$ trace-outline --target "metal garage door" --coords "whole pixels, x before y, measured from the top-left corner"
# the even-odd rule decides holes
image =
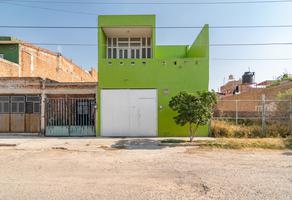
[[[156,90],[150,89],[135,89],[131,90],[101,90],[101,136],[130,136],[134,137],[139,136],[157,136],[157,94]]]

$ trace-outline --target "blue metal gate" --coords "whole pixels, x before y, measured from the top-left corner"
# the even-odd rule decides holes
[[[46,101],[46,136],[74,136],[78,137],[85,136],[96,136],[95,129],[95,116],[96,100],[91,98],[48,98]]]

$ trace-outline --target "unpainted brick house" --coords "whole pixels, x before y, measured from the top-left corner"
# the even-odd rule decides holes
[[[62,82],[97,82],[97,71],[94,69],[87,71],[83,69],[75,64],[70,60],[66,58],[59,53],[56,53],[16,39],[12,37],[0,37],[0,77],[37,77],[46,78],[57,81]]]
[[[97,80],[97,71],[93,69],[86,71],[58,53],[52,52],[10,37],[0,37],[0,134],[16,134],[33,135],[60,136],[95,136],[95,114],[96,102]]]

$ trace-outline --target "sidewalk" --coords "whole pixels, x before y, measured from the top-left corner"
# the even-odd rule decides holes
[[[189,137],[176,137],[172,138],[168,137],[143,138],[116,138],[94,137],[55,137],[21,136],[0,136],[0,146],[7,148],[22,149],[31,149],[38,150],[49,149],[57,147],[61,147],[71,149],[87,149],[91,150],[97,147],[105,146],[109,147],[113,145],[118,143],[125,142],[132,143],[136,145],[143,145],[143,147],[150,145],[154,145],[152,144],[158,145],[160,140],[170,139],[189,140]],[[204,137],[198,137],[193,140],[214,140],[214,138]],[[14,147],[11,146],[14,145]]]

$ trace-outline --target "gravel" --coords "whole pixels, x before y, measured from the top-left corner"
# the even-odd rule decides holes
[[[73,200],[88,199],[128,199],[161,199],[165,200],[172,199],[216,199],[239,200],[244,199],[263,199],[292,200],[292,151],[253,150],[243,151],[235,150],[203,149],[196,147],[173,147],[159,146],[156,140],[148,139],[58,139],[11,139],[8,143],[14,143],[18,146],[6,146],[0,147],[0,200],[10,200],[69,199]],[[8,140],[0,139],[0,143],[5,143]]]

